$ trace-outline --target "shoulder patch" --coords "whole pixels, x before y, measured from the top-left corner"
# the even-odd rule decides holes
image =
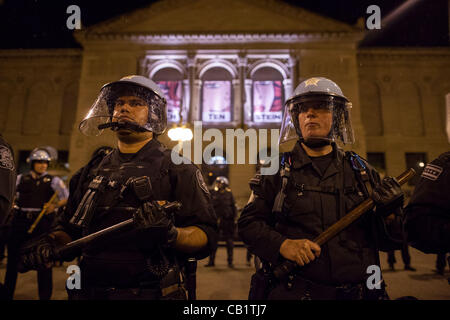
[[[209,194],[209,191],[201,173],[200,170],[197,169],[196,174],[195,172],[197,182],[200,187],[205,193]]]
[[[426,179],[434,181],[437,180],[440,175],[443,171],[443,168],[439,166],[431,164],[428,164],[425,168],[421,176],[422,177]]]
[[[0,146],[0,168],[3,168],[9,170],[14,170],[15,166],[13,158],[11,151],[8,147],[4,146]]]

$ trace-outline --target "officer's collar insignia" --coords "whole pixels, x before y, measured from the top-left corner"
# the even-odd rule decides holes
[[[203,177],[200,171],[201,170],[197,170],[196,172],[196,176],[197,182],[201,188],[205,193],[209,194],[209,191],[206,184],[203,179]]]
[[[443,171],[443,168],[439,166],[431,164],[428,164],[425,168],[421,176],[422,177],[426,179],[434,181],[435,180],[437,180],[440,175]]]
[[[321,80],[318,78],[312,78],[305,81],[305,86],[309,86],[312,85],[317,86],[317,83]]]
[[[10,149],[5,146],[0,146],[0,168],[3,168],[9,170],[14,170],[14,164],[13,157],[11,153]]]

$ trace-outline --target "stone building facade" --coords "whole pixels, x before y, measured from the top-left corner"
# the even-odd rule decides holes
[[[112,135],[107,132],[96,138],[83,136],[77,129],[103,84],[130,74],[141,74],[158,81],[177,81],[180,86],[180,112],[169,126],[182,122],[191,128],[195,121],[202,121],[203,129],[215,128],[225,133],[226,129],[277,129],[280,125],[279,121],[263,123],[254,119],[255,84],[259,81],[277,81],[283,100],[289,97],[296,85],[304,79],[313,76],[324,76],[336,81],[353,104],[352,117],[357,142],[351,147],[356,151],[377,160],[381,169],[392,175],[398,174],[406,168],[406,153],[417,156],[423,153],[428,161],[449,148],[445,132],[445,94],[450,92],[450,52],[449,48],[435,49],[358,49],[358,44],[364,35],[363,30],[275,0],[233,0],[229,1],[207,0],[190,1],[169,0],[157,2],[146,7],[77,32],[75,36],[82,46],[82,50],[0,50],[0,91],[2,98],[0,109],[0,131],[12,144],[18,157],[20,150],[30,150],[37,145],[51,145],[59,150],[68,151],[69,173],[73,173],[84,164],[99,146],[114,145]],[[217,121],[204,118],[204,87],[211,81],[229,82],[230,110],[228,121]],[[249,195],[248,181],[256,171],[256,164],[230,164],[226,169],[239,206],[243,206]],[[159,139],[171,148],[175,145],[166,134]],[[247,160],[255,150],[246,145]],[[259,140],[257,152],[267,147]],[[202,148],[208,145],[209,141],[202,141]]]

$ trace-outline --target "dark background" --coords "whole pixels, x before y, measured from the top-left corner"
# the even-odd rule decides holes
[[[153,2],[152,0],[130,0],[117,2],[100,0],[54,0],[0,0],[0,48],[73,48],[80,47],[72,35],[73,31],[67,29],[66,22],[68,15],[65,10],[69,5],[76,4],[81,8],[81,18],[83,27],[88,27],[100,22],[145,6]],[[397,17],[392,24],[372,33],[372,37],[363,42],[361,46],[449,46],[449,41],[448,0],[420,0],[412,9]],[[367,18],[366,10],[368,6],[374,4],[379,6],[381,10],[381,18],[385,17],[396,8],[406,1],[404,0],[284,0],[284,2],[354,25],[360,17]]]

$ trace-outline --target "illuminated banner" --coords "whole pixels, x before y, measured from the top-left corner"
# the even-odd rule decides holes
[[[282,98],[282,85],[281,81],[253,81],[253,121],[261,123],[276,122],[282,122],[282,105],[283,107]]]
[[[181,81],[158,81],[157,83],[163,92],[167,101],[167,118],[169,122],[179,122],[180,118],[180,113],[179,115],[181,103],[182,87]]]
[[[227,122],[231,121],[231,81],[203,81],[203,91],[202,104],[203,108],[202,115],[202,120],[206,122]]]

